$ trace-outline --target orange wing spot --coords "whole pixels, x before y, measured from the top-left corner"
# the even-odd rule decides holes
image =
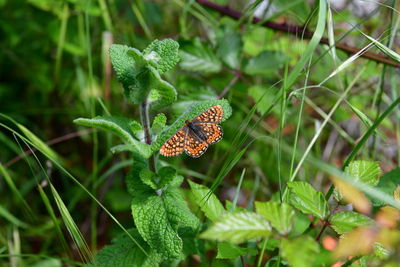
[[[222,106],[218,105],[217,105],[210,107],[210,108],[199,115],[195,118],[194,117],[193,121],[203,122],[218,123],[222,121],[224,114],[224,112]]]
[[[183,127],[179,130],[161,146],[160,150],[160,154],[164,156],[169,157],[176,156],[180,154],[184,151],[185,142],[184,141],[188,130],[187,127]]]
[[[186,154],[192,157],[197,158],[201,156],[207,149],[208,148],[208,144],[205,142],[201,142],[193,137],[189,135],[188,134],[185,144],[185,150]]]

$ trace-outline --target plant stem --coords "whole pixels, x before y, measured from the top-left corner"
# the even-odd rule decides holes
[[[150,132],[150,128],[149,111],[149,107],[147,99],[146,99],[141,103],[140,108],[140,115],[142,126],[143,124],[145,139],[145,143],[151,146],[152,142]],[[155,165],[155,161],[154,154],[153,156],[152,154],[148,160],[148,164],[149,168],[152,172],[156,171]]]

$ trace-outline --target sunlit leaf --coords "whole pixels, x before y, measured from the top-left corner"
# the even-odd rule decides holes
[[[268,237],[271,233],[271,228],[267,220],[262,216],[252,212],[240,212],[236,213],[227,213],[223,215],[223,216],[204,232],[199,236],[202,238],[215,240],[222,241],[227,241],[233,243],[240,243],[249,240],[255,240],[260,239],[264,237]]]
[[[293,224],[295,213],[293,208],[289,205],[285,203],[271,202],[261,202],[255,201],[256,212],[261,215],[268,220],[275,229],[277,229],[280,234],[285,235],[291,231]]]
[[[343,212],[338,212],[333,215],[329,220],[331,226],[338,234],[342,234],[350,232],[355,228],[361,226],[367,226],[373,224],[374,222],[372,219],[362,214],[350,211],[341,211]]]
[[[316,260],[315,255],[319,253],[320,249],[318,243],[314,239],[309,236],[301,236],[294,239],[288,239],[284,238],[281,242],[281,248],[282,256],[289,262],[290,266],[297,267],[302,267],[313,266],[313,262]]]
[[[212,221],[215,221],[220,218],[221,215],[225,213],[225,210],[223,206],[219,200],[214,194],[210,194],[210,189],[202,185],[198,184],[195,183],[189,180],[189,184],[191,188],[191,191],[193,195],[197,205],[199,206],[206,216],[208,218]]]
[[[329,213],[329,209],[326,200],[324,196],[321,192],[316,191],[309,183],[305,182],[289,182],[287,186],[290,188],[290,193],[289,200],[292,205],[304,213],[314,215],[321,219],[326,219]]]

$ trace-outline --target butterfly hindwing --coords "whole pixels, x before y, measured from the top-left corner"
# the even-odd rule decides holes
[[[223,134],[222,127],[219,125],[212,123],[200,123],[198,124],[197,124],[207,138],[206,141],[209,145],[216,143],[222,139]]]
[[[197,158],[199,157],[207,150],[208,146],[207,142],[200,139],[193,131],[189,130],[189,132],[186,137],[185,145],[184,149],[185,149],[186,154],[192,157]]]
[[[183,152],[185,147],[185,140],[188,132],[188,128],[185,126],[179,130],[161,146],[160,150],[160,154],[167,157],[177,156]]]

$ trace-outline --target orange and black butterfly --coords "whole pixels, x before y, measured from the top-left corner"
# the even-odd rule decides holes
[[[182,127],[160,147],[160,154],[167,157],[176,156],[185,151],[187,155],[196,158],[200,157],[207,149],[209,145],[213,144],[221,140],[223,135],[222,127],[218,125],[222,120],[224,114],[222,106],[216,105],[211,107],[207,110],[200,114],[191,121],[185,120],[186,124]]]

